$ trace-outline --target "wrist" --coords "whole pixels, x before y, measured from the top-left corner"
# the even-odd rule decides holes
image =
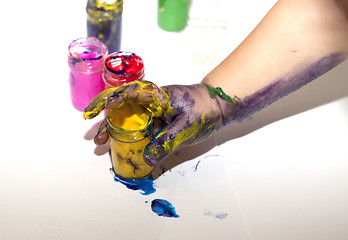
[[[217,105],[220,110],[221,118],[220,125],[219,129],[220,128],[227,125],[231,123],[234,117],[235,111],[236,113],[237,106],[240,101],[239,100],[236,96],[232,97],[226,94],[221,87],[215,87],[215,88],[207,84],[203,83],[207,89],[208,92],[210,97],[216,101]]]

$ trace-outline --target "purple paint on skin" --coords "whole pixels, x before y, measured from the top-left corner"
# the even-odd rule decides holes
[[[283,77],[271,84],[260,90],[252,95],[245,98],[239,102],[234,116],[232,120],[241,121],[245,119],[274,102],[309,83],[313,80],[324,74],[345,60],[344,54],[340,53],[335,53],[328,56],[324,57],[318,61],[309,65],[303,69],[294,74],[289,77],[287,76]]]

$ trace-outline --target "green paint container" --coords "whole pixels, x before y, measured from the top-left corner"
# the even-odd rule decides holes
[[[189,12],[190,0],[158,0],[158,11],[157,18],[158,26],[162,29],[168,31],[175,32],[183,30],[186,27],[188,19]]]

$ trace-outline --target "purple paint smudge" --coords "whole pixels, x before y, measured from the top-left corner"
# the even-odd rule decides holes
[[[211,154],[213,155],[208,155],[199,160],[193,168],[193,172],[197,172],[198,168],[198,166],[201,162],[203,159],[211,157],[220,157],[220,155],[216,154]]]
[[[204,216],[212,216],[218,219],[222,220],[226,218],[227,218],[228,214],[229,213],[221,213],[215,214],[217,213],[212,213],[211,211],[207,210],[206,209],[203,213]]]
[[[328,56],[324,57],[318,61],[309,65],[302,70],[290,76],[286,76],[279,79],[278,80],[255,93],[243,99],[238,105],[233,119],[237,121],[241,121],[249,117],[274,102],[309,83],[313,80],[324,74],[330,70],[335,67],[345,59],[344,54],[340,53],[335,53]]]
[[[193,170],[193,172],[197,172],[198,166],[201,161],[200,159],[195,166]]]

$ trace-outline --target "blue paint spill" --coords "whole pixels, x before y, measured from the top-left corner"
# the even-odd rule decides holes
[[[156,190],[154,187],[154,181],[151,175],[145,178],[141,179],[125,179],[121,178],[115,174],[114,170],[112,168],[112,170],[114,174],[114,180],[117,182],[119,182],[126,186],[127,188],[133,190],[137,190],[143,195],[148,195],[153,193],[157,191]]]
[[[155,212],[158,216],[171,217],[178,218],[179,216],[180,215],[176,214],[174,206],[169,202],[167,200],[161,199],[154,199],[151,204],[151,208],[153,212]]]

